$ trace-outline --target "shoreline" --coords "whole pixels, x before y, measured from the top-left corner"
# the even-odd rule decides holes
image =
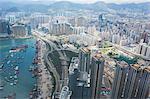
[[[0,37],[0,40],[4,40],[13,39],[27,39],[34,38],[34,36],[32,34],[31,36],[23,37]]]

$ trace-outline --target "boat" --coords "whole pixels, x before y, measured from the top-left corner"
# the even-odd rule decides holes
[[[19,77],[16,75],[14,75],[14,78],[17,79]]]
[[[11,81],[7,78],[9,77],[5,77],[5,81],[7,82],[9,82]]]
[[[15,74],[19,74],[19,71],[15,71]]]
[[[1,64],[0,66],[0,70],[3,69],[4,65],[5,64]]]
[[[9,62],[11,61],[7,61],[7,64],[11,63]]]
[[[10,76],[10,79],[14,78],[12,77],[14,76]]]
[[[19,69],[19,67],[17,66],[14,68],[17,72]]]
[[[12,57],[13,57],[13,54],[9,55]]]
[[[34,66],[31,65],[29,68],[29,71],[33,71],[34,70]]]
[[[2,80],[0,80],[0,90],[3,90],[4,86],[4,84]]]
[[[16,85],[18,83],[15,82],[12,84]]]
[[[10,83],[11,86],[15,84],[11,83]]]
[[[19,52],[29,47],[27,46],[29,45],[22,45],[18,46],[11,48],[9,52],[11,53],[14,52]]]
[[[16,99],[16,93],[12,93],[12,94],[5,97],[3,98],[8,99]]]

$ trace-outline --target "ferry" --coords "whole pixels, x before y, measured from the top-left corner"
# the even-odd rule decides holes
[[[29,45],[22,45],[18,46],[11,48],[9,52],[11,53],[12,52],[19,52],[29,47],[27,46]]]

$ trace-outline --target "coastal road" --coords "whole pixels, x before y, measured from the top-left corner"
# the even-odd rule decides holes
[[[47,68],[53,75],[55,80],[55,88],[54,92],[55,94],[58,90],[59,92],[60,86],[59,88],[60,82],[59,84],[60,78],[60,77],[53,63],[52,62],[52,61],[49,56],[49,53],[50,55],[53,51],[58,49],[56,45],[57,44],[55,44],[51,41],[47,39],[44,37],[42,37],[39,33],[37,36],[37,32],[33,32],[33,36],[34,35],[42,40],[48,44],[49,46],[50,47],[48,53],[47,51],[44,57],[44,60],[46,61],[44,61]],[[63,57],[63,54],[58,51],[61,57],[62,55]]]

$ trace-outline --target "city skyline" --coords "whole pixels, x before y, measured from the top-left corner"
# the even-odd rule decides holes
[[[150,42],[150,4],[149,0],[94,0],[65,0],[67,1],[59,0],[26,0],[25,2],[22,0],[0,0],[0,75],[0,99],[149,99],[150,97]],[[135,3],[128,3],[133,2]]]

